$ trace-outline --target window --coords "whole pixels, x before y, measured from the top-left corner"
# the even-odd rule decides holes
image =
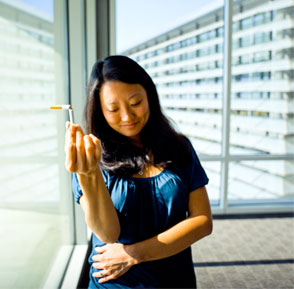
[[[223,27],[218,27],[220,28],[217,28],[216,32],[216,36],[219,37],[223,37],[224,31]]]
[[[252,24],[252,17],[247,17],[249,18],[246,18],[242,20],[241,20],[240,24],[241,22],[241,30],[245,30],[251,28]]]
[[[240,39],[240,47],[245,48],[243,47],[247,47],[251,45],[251,40],[250,35],[247,35]]]
[[[233,79],[239,80],[232,83],[232,92],[240,98],[232,97],[231,105],[234,110],[244,112],[231,116],[230,154],[253,156],[251,161],[242,160],[230,163],[228,185],[229,189],[228,196],[229,206],[249,206],[252,202],[267,204],[277,202],[282,203],[294,195],[294,184],[288,181],[293,172],[293,163],[282,157],[290,152],[293,148],[293,143],[289,142],[288,135],[292,133],[288,128],[288,120],[284,118],[279,119],[274,115],[283,114],[288,111],[289,103],[286,99],[275,99],[271,96],[279,90],[290,92],[290,80],[281,79],[286,67],[290,67],[290,61],[287,57],[283,57],[285,49],[289,49],[288,45],[276,39],[283,38],[284,28],[283,20],[284,10],[292,9],[291,5],[284,3],[283,8],[277,8],[274,12],[262,11],[271,1],[260,1],[260,5],[250,6],[247,1],[243,0],[243,14],[259,12],[252,17],[248,17],[241,20],[242,30],[246,30],[247,35],[241,38],[241,47],[250,47],[250,53],[244,55],[238,47],[234,45],[232,55],[242,53],[240,65],[247,64],[242,71],[242,74],[234,74]],[[271,155],[281,155],[281,160],[270,160]],[[272,71],[273,67],[271,63],[273,57],[277,68]],[[250,35],[254,36],[252,40],[254,45],[250,46]],[[254,27],[263,25],[262,30],[258,30]],[[282,64],[278,64],[279,59],[284,59]],[[280,36],[273,39],[273,34]],[[234,69],[238,72],[238,64]],[[273,18],[273,15],[282,16]],[[271,41],[271,46],[267,43]]]
[[[0,21],[1,25],[0,36],[1,41],[9,43],[9,48],[4,45],[0,45],[0,59],[2,72],[0,86],[0,119],[1,123],[0,156],[0,194],[1,198],[0,215],[0,233],[1,237],[0,246],[0,273],[1,287],[8,289],[21,288],[42,288],[55,265],[59,267],[55,277],[60,282],[70,256],[73,243],[73,224],[70,179],[64,168],[64,125],[67,115],[62,112],[58,113],[49,110],[49,105],[68,102],[67,81],[67,70],[66,41],[67,43],[65,1],[42,0],[42,5],[34,9],[23,1],[0,1]],[[53,5],[57,5],[56,10],[60,12],[55,18]],[[58,264],[55,262],[61,257]]]
[[[272,40],[272,32],[262,32],[254,34],[254,43],[255,45],[263,43],[266,43]]]
[[[271,55],[270,51],[258,51],[260,52],[255,52],[253,55],[253,61],[256,62],[260,62],[269,61],[271,59]]]
[[[262,13],[255,15],[253,19],[254,26],[256,26],[260,25],[264,23],[264,14]]]
[[[147,1],[142,10],[152,9],[153,21],[157,23],[153,38],[154,42],[148,47],[148,38],[145,37],[146,49],[159,49],[159,47],[167,47],[167,51],[170,55],[161,54],[159,59],[166,59],[166,63],[162,62],[156,68],[148,66],[147,72],[153,73],[164,69],[168,75],[174,75],[168,82],[166,87],[161,86],[160,77],[153,78],[158,88],[161,101],[166,114],[174,120],[182,131],[187,134],[197,149],[198,154],[220,154],[220,140],[219,136],[221,132],[219,111],[221,108],[218,102],[215,109],[207,110],[207,105],[205,101],[209,98],[215,100],[215,95],[220,94],[222,83],[218,82],[216,88],[214,73],[216,62],[220,71],[222,69],[223,47],[222,39],[224,31],[220,23],[216,28],[216,24],[222,21],[215,22],[223,8],[220,2],[215,11],[216,4],[211,1],[204,2],[182,1],[171,6],[164,6],[165,16],[160,13],[161,2],[155,1]],[[140,35],[151,30],[150,21],[144,20],[145,15],[137,10],[138,19],[133,21],[133,27],[141,26]],[[121,45],[119,41],[126,42],[119,33],[125,23],[117,21],[117,44],[118,52],[132,57],[131,49],[120,50]],[[121,0],[117,0],[117,20],[123,19],[127,3]],[[219,184],[216,179],[211,181],[215,191],[212,198],[219,204]],[[210,12],[208,18],[197,17],[199,9],[205,9]],[[158,28],[169,21],[171,28],[159,33]],[[194,72],[203,72],[212,70],[212,75],[206,76],[198,75]],[[214,174],[220,173],[220,165],[215,164],[218,170],[214,169]],[[181,20],[190,17],[193,23]],[[206,120],[211,116],[211,120],[208,124]],[[217,44],[210,41],[218,39]],[[191,18],[192,11],[196,16]],[[177,20],[182,21],[182,27]],[[213,91],[207,92],[208,87]],[[201,86],[201,93],[197,93]],[[214,137],[211,140],[207,135]],[[150,58],[149,64],[154,60]],[[137,34],[133,32],[129,31],[133,35]],[[179,93],[179,89],[184,90]]]
[[[252,58],[251,54],[248,54],[240,56],[240,64],[247,64],[251,63],[251,58]]]
[[[293,166],[293,162],[281,160],[270,160],[264,161],[258,160],[260,161],[247,161],[233,162],[230,164],[229,175],[229,194],[230,198],[229,201],[231,206],[238,207],[242,204],[247,206],[251,204],[253,199],[257,203],[267,203],[267,205],[273,204],[273,199],[279,199],[280,201],[289,202],[293,193],[293,182],[290,181],[294,167]],[[272,145],[278,145],[281,140],[269,136],[269,132],[265,132],[265,137],[268,138],[268,143],[272,141]],[[246,179],[242,178],[245,176],[246,174]],[[266,149],[266,146],[261,149]]]
[[[157,25],[152,37],[147,37],[130,46],[140,49],[142,54],[146,50],[166,48],[161,55],[149,59],[148,64],[158,61],[158,66],[150,68],[140,59],[150,74],[158,73],[155,81],[165,113],[174,120],[180,130],[189,137],[201,158],[210,157],[203,164],[211,181],[208,190],[214,211],[226,212],[235,211],[241,207],[245,210],[252,204],[262,206],[262,201],[277,205],[290,204],[288,200],[293,200],[294,186],[289,180],[291,176],[288,153],[294,150],[293,145],[289,140],[292,133],[287,122],[293,122],[293,114],[287,112],[293,98],[294,92],[289,90],[293,81],[293,73],[289,69],[294,54],[293,41],[293,31],[283,21],[291,18],[292,4],[282,2],[272,11],[268,11],[270,0],[264,0],[257,2],[247,0],[233,1],[233,25],[231,66],[234,66],[230,75],[231,101],[226,111],[231,112],[229,131],[222,127],[223,120],[228,117],[223,109],[224,94],[222,85],[225,78],[223,69],[224,63],[223,53],[227,53],[224,49],[225,31],[227,27],[222,26],[223,19],[218,19],[223,12],[223,3],[214,8],[215,1],[183,1],[179,1],[179,6],[164,7],[166,17],[160,13],[161,1],[149,0],[135,13],[138,18],[130,20],[134,27],[140,27],[139,32],[126,30],[132,37],[149,33],[152,29],[146,11],[152,11],[153,21]],[[123,28],[123,21],[117,21],[117,52],[133,57],[132,49],[121,49],[122,42],[127,43],[120,32]],[[287,169],[277,179],[274,172],[270,169],[265,173],[263,169],[267,162],[271,166],[278,163],[281,168],[283,163]],[[131,10],[125,0],[117,0],[117,20],[122,19],[121,15]],[[278,182],[279,190],[277,194],[273,194],[268,184],[259,185],[272,176],[270,183]],[[176,19],[188,19],[187,15],[194,11],[196,15],[185,22],[177,22]],[[158,27],[162,27],[167,22],[171,24],[168,29],[159,31]],[[243,196],[250,187],[253,193]],[[246,178],[247,171],[250,176],[250,182]],[[224,142],[229,134],[229,143]],[[225,153],[227,144],[229,152]],[[258,173],[263,176],[259,180]],[[228,190],[220,192],[224,187]],[[262,189],[269,192],[263,194]],[[199,14],[199,10],[206,13]],[[278,72],[280,66],[283,71]],[[282,91],[276,91],[280,87]]]

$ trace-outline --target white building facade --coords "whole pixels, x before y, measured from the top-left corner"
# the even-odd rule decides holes
[[[294,193],[294,167],[292,159],[254,160],[254,156],[291,155],[294,151],[294,29],[294,0],[266,1],[234,1],[233,14],[231,98],[230,133],[229,155],[243,155],[247,157],[229,164],[229,197],[230,201],[275,200],[292,198]],[[128,55],[144,67],[153,79],[158,89],[162,106],[167,114],[176,124],[180,131],[189,137],[198,153],[205,156],[222,155],[223,81],[223,61],[224,33],[223,6],[202,15],[187,23],[127,50],[123,54]],[[219,199],[221,167],[218,162],[205,162],[204,165],[212,182],[210,192],[212,199]],[[249,156],[253,156],[252,160],[245,160]]]

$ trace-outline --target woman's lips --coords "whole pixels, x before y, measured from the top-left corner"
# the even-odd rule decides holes
[[[135,123],[126,124],[122,124],[123,127],[128,128],[132,128],[136,126],[139,122],[133,122]]]

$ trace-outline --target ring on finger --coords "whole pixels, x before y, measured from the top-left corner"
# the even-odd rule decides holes
[[[100,277],[104,277],[104,275],[101,271],[100,276]]]

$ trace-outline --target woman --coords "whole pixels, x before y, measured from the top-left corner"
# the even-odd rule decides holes
[[[93,67],[89,84],[85,114],[87,134],[83,132],[80,126],[67,123],[66,150],[66,169],[73,173],[73,188],[75,199],[84,210],[86,223],[93,232],[92,245],[93,249],[89,259],[91,266],[89,288],[196,288],[196,283],[190,245],[212,232],[212,219],[205,185],[208,183],[208,179],[189,140],[174,130],[162,112],[154,83],[144,69],[128,57],[122,56],[111,56],[102,61],[97,62]]]

